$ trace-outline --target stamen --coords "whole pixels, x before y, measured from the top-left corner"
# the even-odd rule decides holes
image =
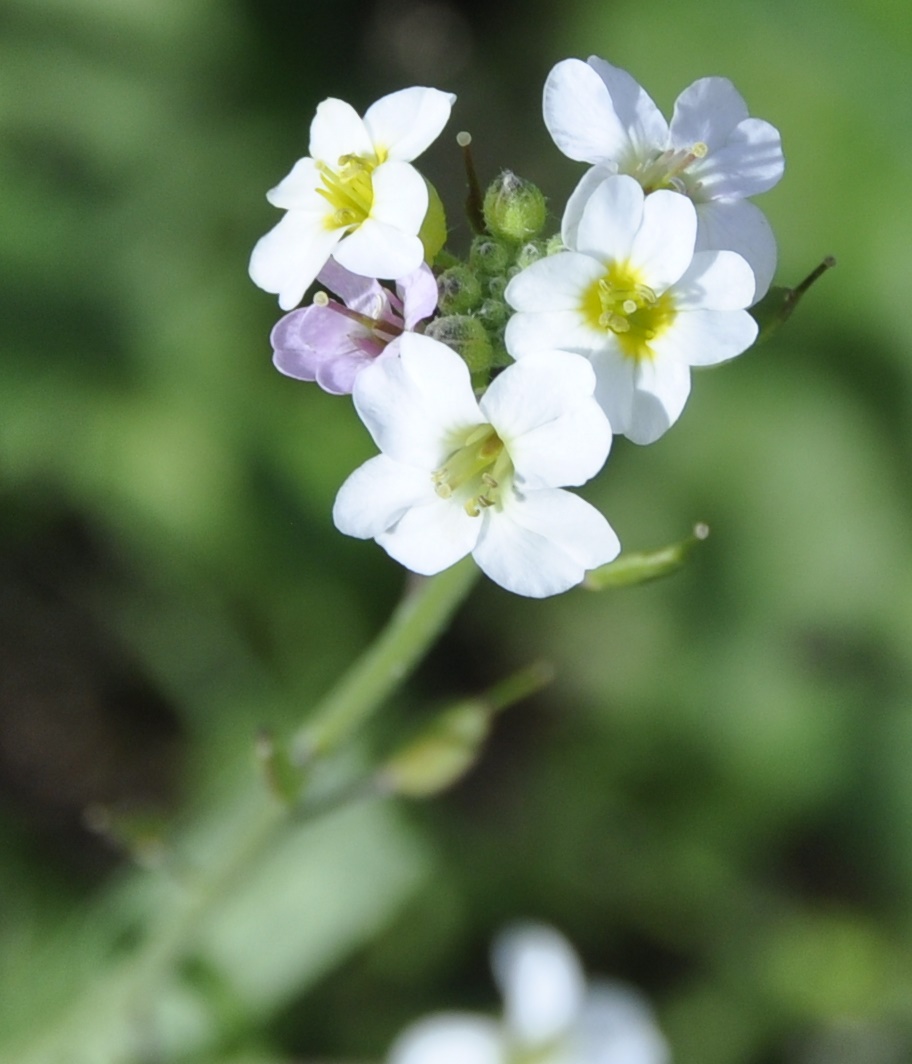
[[[355,223],[357,217],[354,211],[348,208],[340,208],[334,213],[333,217],[336,227],[342,228],[347,227]]]
[[[583,302],[583,312],[592,324],[616,336],[625,355],[636,358],[652,358],[652,352],[649,345],[673,320],[675,313],[672,297],[663,294],[660,298],[650,286],[640,281],[638,271],[624,263],[615,263],[610,266],[607,274],[601,278],[588,290]]]
[[[682,176],[693,163],[705,157],[709,150],[706,142],[697,142],[688,149],[667,149],[658,154],[653,160],[639,164],[631,173],[638,179],[647,193],[663,188],[672,188],[687,195],[695,186]]]
[[[501,484],[509,482],[512,471],[512,464],[502,441],[490,424],[482,424],[469,431],[460,447],[451,453],[442,467],[432,473],[432,480],[436,493],[440,498],[449,499],[458,493],[465,511],[469,516],[478,517],[483,509],[497,505],[500,499]]]
[[[490,425],[482,424],[472,431],[466,439],[463,446],[467,448],[485,438],[492,430]]]
[[[317,163],[323,186],[315,190],[335,209],[329,220],[331,228],[350,228],[360,224],[368,217],[373,204],[372,172],[378,164],[378,160],[351,154],[340,156],[338,163],[339,170],[335,171],[325,163]]]
[[[368,334],[365,338],[350,332],[349,337],[357,346],[371,354],[377,354],[377,345],[384,347],[402,334],[404,325],[400,317],[376,317],[356,311],[330,298],[322,289],[314,294],[313,305],[330,310],[362,326]],[[381,303],[378,312],[383,308]]]

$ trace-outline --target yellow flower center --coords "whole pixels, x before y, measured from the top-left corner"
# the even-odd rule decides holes
[[[668,293],[658,295],[642,281],[641,275],[628,264],[615,262],[611,264],[606,274],[594,282],[584,294],[582,308],[585,319],[594,327],[614,333],[624,356],[638,360],[653,358],[651,342],[669,328],[676,315],[674,300]]]
[[[449,456],[441,467],[432,474],[436,493],[443,499],[455,498],[460,501],[469,516],[476,517],[486,508],[500,503],[502,490],[512,482],[513,466],[503,442],[490,424],[482,424],[471,429]]]
[[[342,156],[338,159],[338,169],[334,170],[325,163],[317,162],[321,176],[322,186],[316,190],[329,204],[332,210],[325,218],[325,224],[328,229],[342,228],[349,232],[361,225],[369,217],[373,204],[372,173],[383,160],[376,155],[364,156],[351,154]]]

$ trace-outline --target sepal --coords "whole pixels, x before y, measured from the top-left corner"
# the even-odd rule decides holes
[[[424,249],[424,261],[430,265],[434,265],[447,240],[447,227],[445,209],[438,193],[433,184],[424,178],[428,194],[428,208],[418,233],[418,237]]]

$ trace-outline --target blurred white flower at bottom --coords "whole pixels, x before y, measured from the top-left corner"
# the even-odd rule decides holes
[[[618,983],[598,979],[587,984],[579,959],[567,941],[556,931],[543,925],[523,925],[506,932],[495,941],[492,956],[493,970],[505,1002],[502,1021],[470,1013],[450,1012],[434,1014],[408,1027],[394,1042],[386,1064],[669,1064],[669,1046],[658,1028],[649,1004],[633,989]]]

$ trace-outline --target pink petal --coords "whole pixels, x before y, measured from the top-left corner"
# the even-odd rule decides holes
[[[418,269],[397,281],[396,287],[403,304],[404,326],[405,330],[413,330],[416,324],[430,317],[436,311],[439,295],[436,278],[425,262]]]
[[[372,335],[365,327],[341,314],[330,306],[312,305],[286,314],[274,327],[270,338],[274,353],[274,365],[285,375],[305,381],[316,381],[331,394],[350,394],[356,374],[380,349]]]

